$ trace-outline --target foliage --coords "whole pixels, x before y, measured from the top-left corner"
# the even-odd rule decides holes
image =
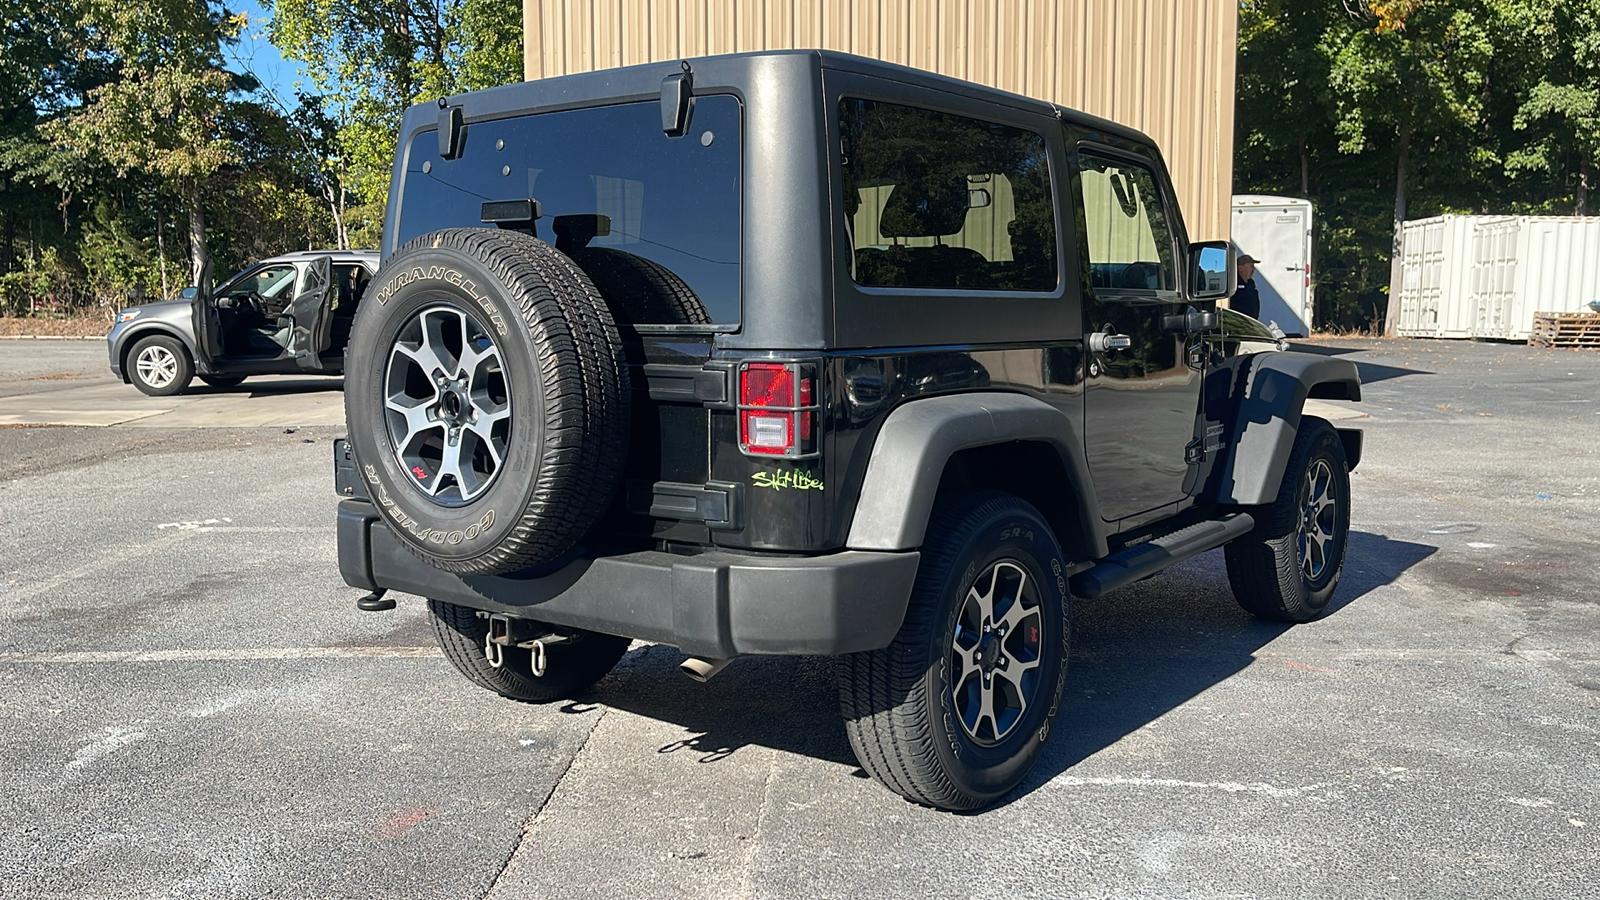
[[[1236,191],[1303,196],[1315,202],[1319,219],[1314,268],[1319,322],[1338,327],[1372,328],[1383,322],[1392,277],[1393,234],[1397,221],[1445,213],[1583,213],[1589,167],[1600,147],[1600,0],[1241,0],[1239,32]]]
[[[302,63],[317,92],[336,100],[329,105],[335,123],[335,149],[344,164],[348,186],[370,212],[381,208],[386,196],[398,124],[406,107],[458,92],[485,88],[521,79],[520,3],[515,0],[378,0],[353,5],[340,0],[271,0],[272,20],[268,32],[285,57]]]

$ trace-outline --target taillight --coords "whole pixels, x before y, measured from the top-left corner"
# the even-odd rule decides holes
[[[817,412],[814,369],[797,363],[750,362],[741,364],[739,372],[740,449],[748,454],[796,457],[812,455],[814,451],[814,420]]]

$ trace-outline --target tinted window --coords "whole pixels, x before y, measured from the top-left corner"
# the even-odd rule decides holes
[[[1085,219],[1085,239],[1090,259],[1092,284],[1101,289],[1176,290],[1171,233],[1153,173],[1146,167],[1081,151],[1078,155]]]
[[[956,115],[860,99],[845,99],[840,103],[844,205],[854,253],[853,277],[860,284],[881,287],[1051,291],[1057,282],[1055,221],[1045,143],[1041,135],[1022,129]]]
[[[590,274],[620,319],[638,324],[736,324],[740,308],[740,104],[732,96],[697,96],[687,135],[675,139],[662,134],[659,103],[651,102],[557,112],[466,125],[461,156],[451,161],[438,157],[436,132],[420,133],[409,150],[397,232],[401,242],[444,227],[480,227],[483,201],[536,198],[543,209],[536,226],[538,236],[562,249]]]

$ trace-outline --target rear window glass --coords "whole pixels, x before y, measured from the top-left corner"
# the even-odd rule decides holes
[[[397,230],[400,243],[440,228],[480,227],[483,202],[535,198],[543,214],[535,225],[538,237],[557,246],[588,272],[620,321],[649,325],[737,325],[740,315],[741,109],[735,97],[697,96],[687,134],[673,138],[662,133],[659,103],[649,102],[548,113],[466,125],[460,157],[441,160],[433,130],[417,135],[408,156]]]
[[[847,97],[840,104],[844,209],[852,243],[854,279],[865,286],[973,290],[1050,291],[1057,285],[1055,218],[1045,140],[1041,135],[1019,128],[941,112]]]

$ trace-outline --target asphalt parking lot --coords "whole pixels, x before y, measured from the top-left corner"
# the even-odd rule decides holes
[[[1461,342],[1334,340],[1308,346],[1361,364],[1366,458],[1352,478],[1355,507],[1348,568],[1328,618],[1292,629],[1253,621],[1233,604],[1218,552],[1096,601],[1078,601],[1067,700],[1044,760],[1016,796],[983,815],[957,816],[914,807],[863,779],[838,721],[829,659],[742,659],[704,686],[680,676],[674,649],[639,645],[581,701],[539,707],[502,700],[467,684],[435,650],[423,603],[405,596],[394,612],[358,613],[334,563],[331,439],[342,432],[337,380],[270,380],[178,398],[148,398],[110,379],[99,342],[0,341],[0,802],[0,897],[1206,897],[1585,897],[1600,876],[1600,354]],[[126,415],[42,427],[53,411]]]

